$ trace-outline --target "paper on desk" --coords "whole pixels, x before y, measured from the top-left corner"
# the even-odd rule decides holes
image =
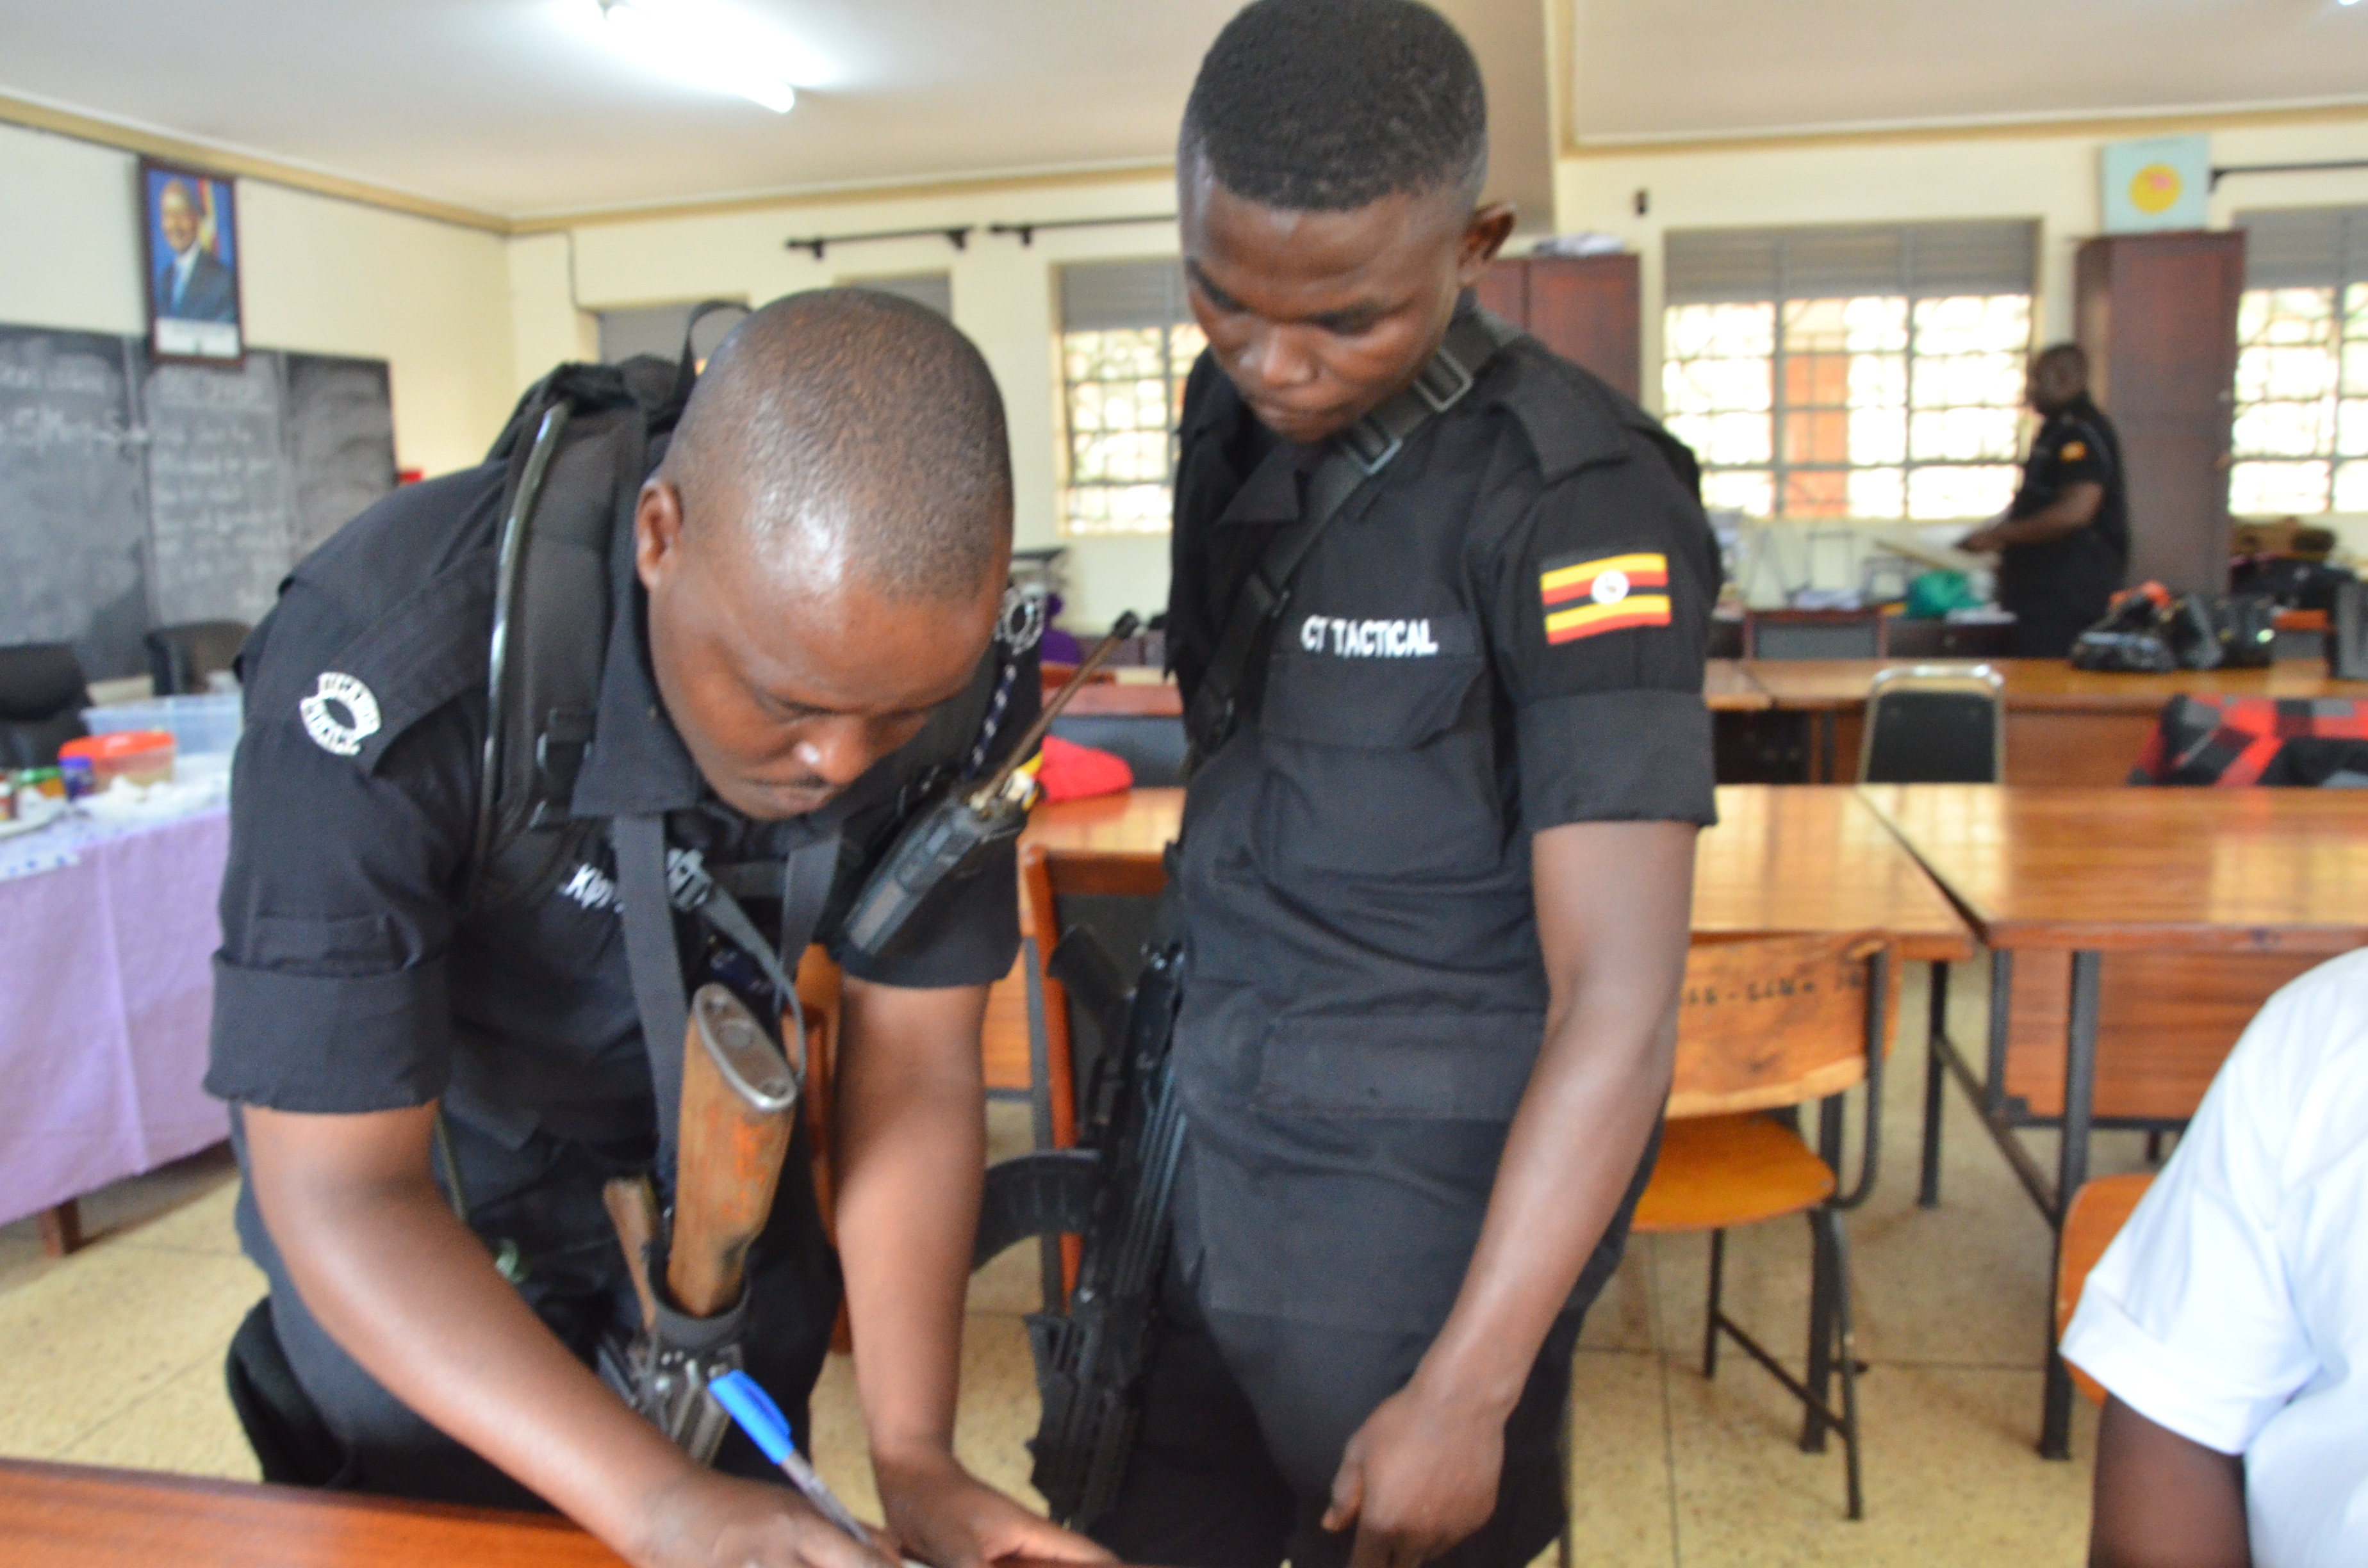
[[[1950,546],[1930,543],[1918,525],[1888,525],[1867,528],[1867,537],[1875,546],[1933,568],[1970,574],[1992,570],[1992,562],[1987,558]]]

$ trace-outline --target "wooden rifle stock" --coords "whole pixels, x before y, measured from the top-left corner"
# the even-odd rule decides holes
[[[655,1186],[647,1176],[614,1177],[603,1186],[603,1202],[617,1232],[641,1309],[643,1329],[646,1333],[655,1329],[656,1302],[649,1273],[651,1250],[660,1233],[662,1221]]]
[[[786,1062],[745,1005],[722,984],[709,983],[693,996],[686,1039],[674,1210],[666,1284],[676,1306],[694,1317],[707,1317],[732,1308],[741,1295],[747,1248],[767,1222],[793,1129],[805,1044],[801,1038],[791,1046],[802,1061]]]

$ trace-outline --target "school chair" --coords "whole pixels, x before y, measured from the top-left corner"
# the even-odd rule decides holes
[[[1865,706],[1857,779],[1861,783],[1997,783],[2004,781],[2005,722],[2002,676],[1989,665],[1918,665],[1879,671],[1873,677]]]
[[[2055,1302],[2055,1338],[2060,1343],[2078,1305],[2088,1278],[2155,1179],[2150,1172],[2096,1178],[2081,1186],[2066,1210],[2057,1249]],[[2095,1404],[2103,1405],[2107,1392],[2077,1365],[2069,1366],[2075,1386]]]
[[[1680,1006],[1677,1059],[1659,1159],[1635,1213],[1633,1230],[1642,1234],[1710,1233],[1710,1275],[1703,1352],[1703,1376],[1714,1378],[1722,1335],[1762,1366],[1804,1405],[1803,1452],[1822,1452],[1827,1432],[1839,1434],[1845,1449],[1849,1518],[1862,1518],[1856,1353],[1843,1214],[1865,1201],[1879,1169],[1882,1076],[1897,1012],[1887,939],[1873,934],[1697,939],[1690,953]],[[1725,1243],[1728,1229],[1798,1214],[1806,1217],[1812,1238],[1810,1313],[1806,1374],[1798,1380],[1724,1309]],[[1842,1193],[1845,1093],[1862,1085],[1865,1092],[1861,1158],[1855,1183]],[[1799,1131],[1796,1107],[1817,1105],[1816,1146]],[[1835,1376],[1840,1380],[1840,1409],[1828,1403]]]
[[[1885,656],[1886,618],[1880,610],[1775,610],[1748,611],[1743,621],[1744,658],[1782,660],[1876,659]]]
[[[212,620],[184,623],[153,630],[143,634],[154,697],[206,693],[209,675],[231,669],[252,628],[235,620]]]
[[[0,768],[55,767],[63,744],[87,733],[79,714],[91,704],[83,669],[70,646],[63,643],[26,643],[0,648]]]

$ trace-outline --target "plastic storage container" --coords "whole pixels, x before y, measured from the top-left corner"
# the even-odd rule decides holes
[[[160,699],[83,710],[81,716],[87,730],[95,736],[131,731],[160,731],[170,734],[181,755],[227,754],[235,748],[242,723],[242,696],[237,693],[167,697]]]
[[[61,748],[61,765],[89,767],[91,792],[104,792],[120,777],[139,784],[167,782],[173,779],[176,745],[170,733],[154,730],[118,731],[72,741]]]

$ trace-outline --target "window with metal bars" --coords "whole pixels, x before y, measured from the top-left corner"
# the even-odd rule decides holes
[[[2239,214],[2236,223],[2247,231],[2247,288],[2240,298],[2229,502],[2232,513],[2248,517],[2368,512],[2368,208],[2301,210]]]
[[[1063,387],[1062,531],[1071,537],[1167,532],[1171,525],[1172,488],[1184,383],[1205,342],[1186,301],[1180,262],[1163,259],[1080,264],[1060,268],[1060,358]]]
[[[1762,518],[1900,520],[1977,519],[2001,510],[2015,488],[2025,357],[2031,346],[2034,225],[2021,222],[1816,229],[1677,232],[1668,236],[1663,382],[1665,422],[1703,461],[1705,502]]]

